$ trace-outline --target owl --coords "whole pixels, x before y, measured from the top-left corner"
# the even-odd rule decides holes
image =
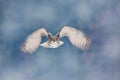
[[[59,30],[57,34],[54,36],[44,28],[41,28],[35,31],[26,38],[21,47],[21,50],[25,53],[30,53],[30,54],[34,52],[39,46],[41,46],[45,48],[57,48],[65,43],[59,39],[63,38],[62,37],[66,36],[68,39],[74,46],[83,50],[87,50],[91,42],[91,38],[90,40],[82,31],[78,30],[75,28],[67,26],[64,26],[63,28]],[[43,43],[41,43],[42,37],[42,36],[46,36],[47,37],[47,41]]]

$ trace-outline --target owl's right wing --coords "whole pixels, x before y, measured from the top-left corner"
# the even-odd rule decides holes
[[[42,35],[43,36],[48,36],[49,32],[44,28],[41,28],[37,30],[28,36],[24,42],[21,47],[21,49],[24,53],[28,53],[32,54],[40,45]]]
[[[73,45],[77,47],[82,49],[83,50],[89,49],[88,48],[91,42],[91,41],[88,37],[87,38],[83,32],[72,27],[66,26],[62,28],[58,33],[58,34],[60,37],[61,38],[65,36],[68,37],[68,38]]]

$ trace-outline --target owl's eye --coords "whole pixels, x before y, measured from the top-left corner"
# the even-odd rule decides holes
[[[57,39],[59,36],[60,35],[57,35]]]
[[[50,39],[52,40],[51,36]]]

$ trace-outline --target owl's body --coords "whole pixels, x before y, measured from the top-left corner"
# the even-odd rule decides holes
[[[43,43],[39,46],[41,46],[47,48],[57,48],[62,45],[65,43],[62,41],[55,42],[51,41],[52,42],[47,41]]]
[[[86,50],[88,48],[91,41],[88,37],[86,37],[84,33],[79,30],[78,30],[74,28],[65,26],[66,27],[64,27],[54,36],[44,28],[41,28],[34,32],[26,38],[25,42],[24,43],[21,48],[23,52],[28,53],[32,53],[40,46],[47,48],[57,48],[62,45],[65,43],[59,39],[65,36],[68,37],[68,38],[73,45],[77,47],[83,49],[81,50]],[[41,44],[41,37],[43,36],[47,36],[48,40],[45,42]]]

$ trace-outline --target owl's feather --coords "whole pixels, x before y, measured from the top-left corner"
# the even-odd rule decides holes
[[[31,53],[35,51],[40,45],[42,35],[43,36],[47,36],[48,34],[47,30],[43,28],[41,28],[39,29],[28,36],[22,46],[21,49],[24,53]]]
[[[84,33],[81,31],[71,27],[66,26],[64,27],[63,27],[59,33],[60,37],[61,38],[65,36],[68,37],[68,38],[73,45],[77,47],[83,49],[81,50],[86,50],[88,48],[91,41],[88,37],[86,37]]]

